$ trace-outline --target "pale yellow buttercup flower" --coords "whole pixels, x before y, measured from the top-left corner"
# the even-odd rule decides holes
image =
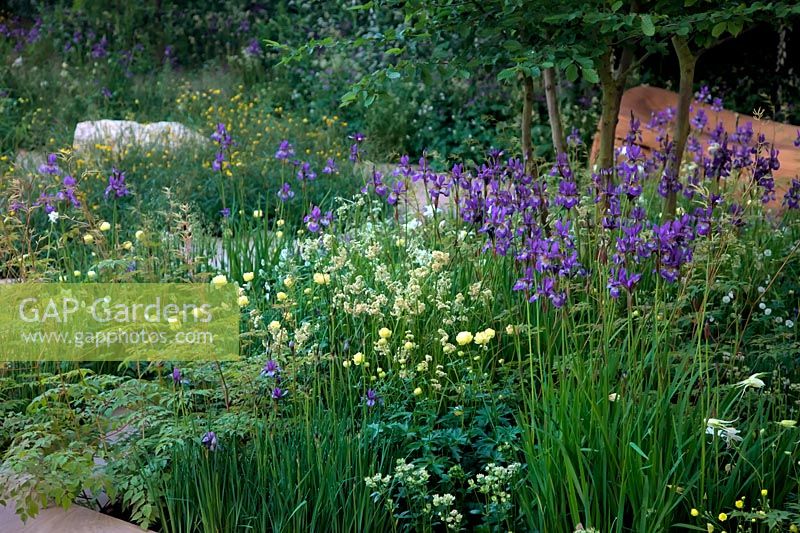
[[[90,279],[95,279],[97,276],[96,272],[92,270],[91,270],[87,272],[87,277]]]
[[[379,331],[378,333],[381,339],[389,339],[392,335],[392,331],[386,327],[382,327]]]
[[[211,281],[212,285],[218,288],[227,285],[228,281],[226,276],[224,274],[220,274],[218,275],[213,277]]]
[[[286,288],[292,288],[295,283],[294,277],[290,276],[286,276],[288,277],[284,278],[283,283]]]
[[[124,241],[122,244],[123,249],[129,251],[132,249],[133,245],[134,244],[130,241]]]
[[[249,303],[249,299],[246,295],[242,295],[238,297],[238,304],[240,307],[244,307],[248,305]]]
[[[274,320],[269,323],[267,327],[269,331],[273,333],[277,333],[281,328],[281,325],[279,321],[275,320]]]
[[[94,239],[93,235],[89,234],[84,234],[83,239],[84,243],[87,244],[92,244],[94,241]]]
[[[330,282],[330,274],[316,273],[313,276],[313,280],[315,284],[322,285],[328,285]]]
[[[145,234],[144,235],[144,231],[140,230],[139,230],[135,232],[135,236],[136,240],[142,240]]]
[[[73,272],[73,276],[78,277],[82,276],[81,275],[81,271],[77,270],[74,270]]]
[[[252,272],[245,272],[243,275],[243,280],[246,282],[251,282],[254,278],[254,273]]]
[[[422,395],[423,391],[422,388],[418,387],[416,387],[413,392],[414,396],[418,396]]]
[[[357,352],[357,353],[353,355],[352,361],[356,366],[361,365],[364,361],[364,354],[361,352]]]
[[[456,338],[456,342],[462,346],[469,344],[473,341],[473,334],[468,331],[462,331],[457,334]]]
[[[284,292],[278,292],[276,296],[278,301],[281,302],[283,302],[287,300],[288,299],[288,295]]]
[[[105,221],[103,221],[99,226],[100,231],[101,231],[105,232],[110,230],[111,229],[111,225],[109,222]]]
[[[253,217],[256,218],[262,218],[263,216],[263,211],[259,209],[253,211]]]

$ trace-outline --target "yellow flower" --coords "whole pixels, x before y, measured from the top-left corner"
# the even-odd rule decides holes
[[[87,272],[87,277],[90,279],[95,279],[97,276],[96,272],[92,270],[91,270]]]
[[[111,230],[111,225],[109,222],[105,221],[104,221],[100,224],[99,229],[104,232]]]
[[[726,513],[723,512],[718,515],[718,520],[721,522],[723,522],[727,520],[728,516]]]
[[[744,503],[743,500],[740,499],[735,502],[735,506],[737,509],[741,509],[744,507]]]
[[[380,338],[384,339],[388,339],[392,336],[392,331],[389,329],[385,327],[384,327],[379,330],[378,334],[379,334]]]
[[[349,368],[351,366],[351,362],[348,360],[344,360],[342,363],[343,367],[345,368]]]
[[[305,288],[303,292],[304,292],[305,295],[310,295],[312,292],[311,288]]]
[[[285,292],[278,292],[276,296],[277,296],[277,300],[280,302],[283,302],[287,300],[288,296]]]
[[[798,528],[795,524],[791,524],[789,530],[792,533],[798,533],[798,531],[800,531]]]
[[[420,396],[423,392],[422,388],[418,387],[416,387],[413,392],[414,395],[416,396]]]
[[[496,333],[494,329],[488,328],[481,332],[476,332],[474,339],[475,344],[484,345],[488,344],[490,340],[494,338]]]
[[[414,343],[410,341],[406,341],[404,345],[404,349],[407,351],[409,351],[413,350],[414,346]]]
[[[238,304],[240,307],[244,307],[248,305],[249,303],[249,299],[246,295],[242,295],[238,297]]]
[[[463,331],[457,334],[456,339],[457,343],[462,346],[469,344],[473,341],[473,336],[471,332],[467,331]]]
[[[284,278],[283,283],[285,287],[290,288],[294,285],[295,281],[293,277],[291,276],[286,276],[288,277]]]
[[[94,241],[94,237],[90,234],[84,234],[83,239],[84,243],[87,244],[92,244]]]
[[[130,241],[124,241],[122,245],[123,249],[130,251],[132,248],[133,247],[133,243]]]
[[[283,235],[284,235],[283,231],[280,231],[280,230],[275,233],[277,239],[282,239]]]
[[[80,277],[81,275],[81,271],[77,270],[76,269],[73,273],[74,276],[76,277]]]
[[[768,493],[767,489],[761,489],[760,493],[762,497],[766,497],[768,494]]]
[[[796,427],[798,421],[786,419],[779,422],[778,421],[779,425],[780,425],[786,428],[792,428]]]
[[[270,322],[268,326],[268,330],[273,333],[276,333],[281,329],[281,325],[279,321],[275,320],[274,320]]]
[[[135,236],[136,240],[142,240],[144,236],[144,231],[140,230],[139,230],[135,232]]]
[[[364,354],[360,352],[356,352],[358,353],[354,354],[352,359],[354,364],[357,366],[361,365],[364,361]]]
[[[326,285],[330,283],[330,274],[316,273],[313,276],[313,280],[315,284],[322,285]]]
[[[696,508],[692,508],[690,512],[691,516],[695,517],[699,516],[700,513],[699,512]]]
[[[707,532],[709,533],[713,533],[715,528],[714,529],[714,525],[710,523],[707,523]]]
[[[259,218],[263,217],[263,211],[259,209],[253,211],[253,217],[255,218]]]
[[[282,219],[280,219],[276,221],[276,225],[279,227],[283,227],[285,223],[286,222]]]
[[[254,278],[254,273],[252,272],[245,272],[243,275],[243,280],[246,282],[251,282]]]
[[[229,282],[224,274],[220,274],[212,278],[211,283],[214,286],[218,288],[223,286],[227,284]]]

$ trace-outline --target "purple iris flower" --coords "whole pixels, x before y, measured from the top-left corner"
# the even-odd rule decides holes
[[[216,451],[219,446],[218,440],[216,434],[212,431],[208,431],[202,438],[201,443],[210,451]]]
[[[326,164],[322,171],[325,174],[334,174],[339,171],[333,158],[328,158],[326,162]]]
[[[245,52],[248,56],[255,57],[261,56],[263,52],[259,40],[256,38],[252,38],[249,42],[246,48],[245,47]]]
[[[289,183],[284,182],[277,194],[280,199],[284,202],[294,197],[295,193],[293,192]]]
[[[275,400],[279,400],[286,396],[289,392],[278,387],[274,387],[271,393],[271,398]]]
[[[327,211],[324,215],[319,207],[315,205],[309,214],[304,217],[303,221],[306,225],[308,230],[312,233],[317,233],[324,227],[329,226],[333,219],[333,215],[331,211]]]
[[[229,218],[231,214],[231,209],[227,207],[224,208],[219,211],[223,218]]]
[[[125,174],[114,167],[111,174],[108,179],[108,186],[105,190],[104,196],[107,198],[113,193],[115,198],[121,198],[129,195],[130,193],[125,182],[126,178]]]
[[[283,140],[280,144],[278,149],[275,154],[275,158],[279,160],[287,160],[294,156],[295,152],[293,147],[288,140]]]
[[[53,175],[57,175],[61,173],[58,163],[58,156],[54,153],[49,153],[47,159],[47,163],[43,164],[38,167],[38,171],[43,174]]]
[[[296,175],[297,179],[300,181],[314,181],[318,175],[311,169],[309,162],[303,162],[300,167]]]
[[[266,362],[262,371],[261,372],[261,376],[272,378],[278,377],[281,371],[279,364],[274,360],[271,359]]]
[[[383,403],[383,400],[378,396],[377,392],[373,389],[368,389],[363,399],[368,407],[373,407],[379,403]]]
[[[178,367],[174,367],[172,373],[171,378],[172,376],[173,381],[176,385],[180,383],[182,374],[181,375],[181,371]]]

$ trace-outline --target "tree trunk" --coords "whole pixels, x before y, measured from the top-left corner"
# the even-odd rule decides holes
[[[690,109],[693,92],[693,83],[697,56],[692,53],[686,38],[675,35],[672,39],[672,43],[678,58],[680,71],[679,92],[676,120],[673,136],[673,149],[667,161],[665,172],[674,179],[678,179],[690,128]],[[677,197],[677,192],[670,190],[665,201],[664,213],[667,219],[673,219],[676,211]]]
[[[531,135],[533,104],[534,99],[533,94],[533,78],[527,75],[523,75],[523,106],[521,124],[521,140],[523,156],[523,162],[527,173],[532,176],[537,178],[533,155],[533,148]]]
[[[551,67],[543,69],[543,80],[548,112],[548,117],[550,125],[554,150],[556,155],[566,152],[566,147],[563,130],[556,89],[555,73],[555,69]]]
[[[615,69],[613,63],[613,49],[609,49],[601,58],[598,73],[600,78],[602,93],[602,104],[599,137],[599,148],[596,163],[600,170],[608,171],[614,167],[614,141],[622,95],[629,72],[634,59],[632,48],[626,47],[621,53],[618,67]],[[608,172],[605,179],[608,184],[613,178],[613,172]]]

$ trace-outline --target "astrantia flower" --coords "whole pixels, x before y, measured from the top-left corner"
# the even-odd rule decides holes
[[[203,445],[210,451],[215,451],[218,447],[218,442],[217,437],[213,431],[209,431],[203,436],[201,441]]]

